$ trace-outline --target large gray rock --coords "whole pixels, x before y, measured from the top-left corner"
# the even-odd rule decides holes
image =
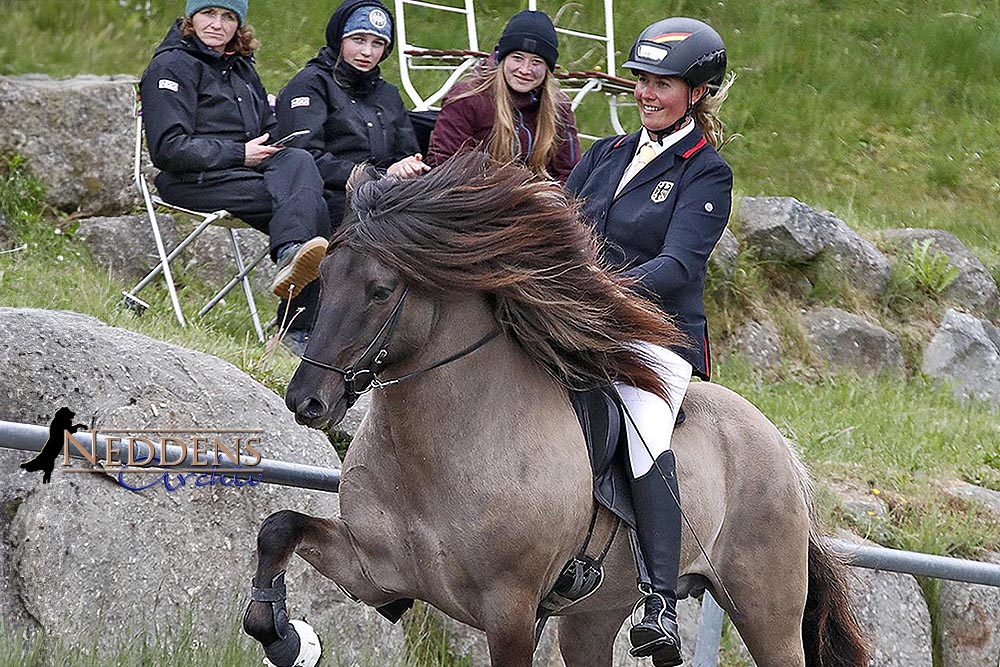
[[[107,268],[124,280],[129,288],[147,274],[160,261],[151,226],[146,215],[129,215],[114,217],[94,217],[80,220],[75,237],[89,247],[93,258],[102,268]],[[157,217],[161,237],[167,254],[177,245],[177,231],[175,221],[171,215],[159,213]]]
[[[1000,526],[1000,492],[987,488],[957,480],[945,489],[945,493],[951,496],[965,501],[969,501],[978,505],[995,516],[996,523]]]
[[[849,580],[858,620],[862,630],[871,641],[872,657],[871,665],[881,667],[932,667],[932,645],[930,616],[920,588],[915,578],[909,575],[856,568],[852,568]]]
[[[1000,595],[995,587],[942,580],[939,587],[935,634],[942,659],[940,667],[958,667],[991,666],[1000,663]],[[993,553],[988,560],[1000,564],[1000,554]]]
[[[751,320],[740,326],[734,334],[733,343],[735,353],[741,356],[752,365],[757,368],[769,368],[779,363],[782,356],[782,344],[779,332],[773,322],[768,321],[758,322]]]
[[[29,457],[23,452],[0,449],[0,609],[10,632],[40,630],[82,650],[114,650],[114,642],[94,642],[112,627],[117,637],[163,639],[167,628],[176,627],[191,613],[192,626],[206,637],[229,636],[243,609],[255,559],[255,536],[261,521],[272,512],[285,507],[326,517],[338,513],[337,495],[266,485],[248,489],[213,487],[127,491],[106,473],[72,474],[56,469],[48,486],[40,484],[40,475],[19,470],[18,464]],[[77,414],[76,421],[106,429],[263,429],[260,449],[264,457],[324,466],[339,465],[338,457],[325,436],[297,425],[279,397],[225,361],[105,325],[94,318],[66,312],[0,308],[0,420],[46,425],[57,406],[70,406]],[[340,664],[351,664],[363,655],[387,663],[401,651],[403,632],[378,619],[371,610],[347,601],[334,585],[294,557],[288,575],[290,609],[294,616],[307,616]]]
[[[0,77],[0,154],[17,153],[27,157],[29,170],[45,185],[47,203],[63,211],[72,212],[79,210],[94,215],[117,215],[131,211],[140,200],[131,182],[134,145],[133,78],[84,76],[63,80],[53,80],[45,76]]]
[[[761,258],[793,263],[803,263],[816,257],[832,239],[840,221],[830,212],[818,212],[792,197],[744,197],[739,212],[741,240]]]
[[[186,249],[180,257],[182,265],[190,269],[196,269],[203,278],[221,287],[232,278],[236,271],[229,232],[227,228],[219,226],[212,226],[205,230],[200,238]],[[235,232],[240,249],[245,262],[249,262],[255,256],[269,248],[269,236],[249,227],[237,227]],[[274,272],[274,265],[268,255],[257,267],[251,275],[251,282],[257,292],[270,295],[270,287]]]
[[[838,219],[831,238],[818,257],[815,268],[817,279],[837,285],[845,285],[874,296],[882,294],[885,290],[891,276],[891,265],[889,259],[877,249],[875,245],[863,238]]]
[[[949,308],[941,325],[924,351],[922,366],[923,372],[932,377],[948,380],[954,385],[956,395],[1000,404],[1000,330],[989,322]]]
[[[885,372],[901,372],[905,367],[900,343],[894,335],[858,316],[836,308],[824,308],[807,312],[802,315],[803,328],[813,351],[822,359],[836,369],[851,370],[863,375]]]
[[[715,270],[725,281],[730,281],[734,278],[739,250],[739,241],[730,229],[727,226],[709,258],[709,268]]]
[[[897,248],[899,253],[908,253],[914,242],[921,242],[929,239],[933,241],[931,248],[946,255],[951,265],[958,269],[958,276],[941,295],[945,300],[965,311],[974,313],[993,320],[1000,316],[1000,290],[989,271],[976,256],[971,253],[955,235],[947,231],[934,229],[906,228],[879,232],[879,237]]]

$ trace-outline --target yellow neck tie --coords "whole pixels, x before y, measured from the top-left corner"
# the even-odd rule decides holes
[[[646,165],[656,157],[657,153],[649,142],[645,142],[640,148],[637,154],[629,165],[616,191],[616,195],[621,192],[628,182],[632,180]]]
[[[636,157],[636,173],[640,170],[656,157],[657,153],[650,143],[646,142],[640,149]]]

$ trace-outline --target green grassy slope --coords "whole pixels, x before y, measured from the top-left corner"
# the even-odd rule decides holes
[[[615,15],[617,51],[627,53],[632,37],[650,21],[672,13],[701,17],[717,27],[729,46],[731,66],[740,76],[726,109],[728,128],[743,137],[725,150],[735,172],[738,193],[753,195],[792,195],[812,205],[833,210],[860,230],[906,226],[940,227],[952,231],[973,248],[994,274],[1000,274],[1000,239],[995,221],[1000,217],[1000,130],[993,119],[1000,100],[1000,36],[993,25],[1000,12],[999,0],[976,2],[965,0],[778,0],[771,2],[678,1],[663,3],[617,0]],[[43,72],[53,75],[141,73],[153,48],[184,4],[178,0],[77,0],[71,13],[60,0],[1,0],[0,5],[0,74]],[[275,93],[322,44],[331,1],[268,2],[251,2],[250,18],[264,44],[258,63],[268,89]],[[410,21],[410,35],[429,46],[463,46],[460,18],[426,19]],[[566,5],[545,0],[539,4],[569,27],[592,30],[602,26],[598,0]],[[504,0],[487,3],[478,14],[482,48],[494,44],[506,18],[522,5]],[[597,63],[594,50],[582,42],[564,38],[562,63],[574,68],[590,67]],[[590,107],[582,113],[581,123],[598,134],[610,132],[605,113]],[[389,81],[398,81],[394,61],[385,68]]]
[[[772,2],[679,1],[659,3],[618,0],[616,17],[618,51],[627,51],[632,35],[660,15],[683,14],[704,18],[717,27],[729,45],[731,66],[740,76],[723,113],[729,130],[742,135],[723,152],[734,168],[738,195],[792,195],[814,206],[832,210],[860,231],[902,226],[935,227],[955,232],[1000,278],[1000,131],[993,117],[1000,106],[1000,36],[994,28],[1000,1],[776,0]],[[720,360],[714,378],[749,397],[799,444],[817,480],[845,478],[886,502],[887,516],[866,522],[844,514],[831,494],[818,494],[826,521],[874,534],[891,546],[945,554],[971,555],[1000,550],[1000,524],[966,504],[940,494],[940,479],[962,478],[1000,491],[1000,421],[995,407],[957,402],[945,389],[920,377],[832,378],[808,366],[809,357],[793,349],[790,364],[764,375],[734,360]],[[158,283],[142,294],[154,307],[140,320],[117,309],[118,292],[125,287],[95,264],[72,238],[72,223],[40,213],[38,195],[22,167],[0,162],[0,213],[11,219],[11,239],[0,239],[0,252],[27,243],[25,250],[0,254],[0,304],[81,310],[114,324],[224,357],[280,392],[295,365],[283,352],[267,357],[247,336],[242,307],[237,299],[184,330],[176,326]],[[0,0],[0,74],[43,72],[53,75],[141,73],[154,47],[183,4],[180,0],[77,0],[71,12],[60,0]],[[258,64],[268,89],[274,92],[319,48],[332,2],[254,2],[249,16],[264,43]],[[806,298],[771,268],[750,265],[738,286],[710,284],[710,318],[718,335],[754,310],[792,321]],[[866,303],[860,306],[895,325],[914,327],[903,335],[911,367],[919,344],[938,322],[939,305]],[[481,47],[493,45],[506,18],[522,5],[505,0],[480,13]],[[599,27],[595,0],[565,6],[559,24],[587,30]],[[562,62],[574,68],[592,68],[596,58],[584,45],[566,43]],[[435,22],[427,46],[460,46],[456,24]],[[581,113],[581,125],[598,135],[609,131],[603,110],[591,107]],[[188,276],[186,302],[206,291],[194,276]],[[831,301],[857,306],[855,296],[834,295]],[[398,83],[394,62],[388,63],[385,77]],[[540,0],[541,7],[555,14],[562,5]]]

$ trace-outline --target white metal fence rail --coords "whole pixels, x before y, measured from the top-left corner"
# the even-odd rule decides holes
[[[851,566],[977,584],[1000,587],[1000,565],[852,543],[846,540],[830,539],[828,545]],[[338,492],[341,470],[264,459],[250,469],[223,456],[217,470],[242,475],[261,475],[261,482],[331,492]],[[694,658],[693,667],[717,667],[724,612],[710,595],[704,595]],[[0,447],[28,451],[41,451],[48,438],[48,428],[0,420]],[[106,436],[98,435],[95,452],[99,458],[107,460],[108,445]],[[180,457],[181,448],[168,445],[165,455],[173,461]],[[124,463],[128,453],[112,448],[111,460]],[[136,459],[145,459],[149,453],[141,442],[137,442]],[[183,465],[191,465],[191,453]]]

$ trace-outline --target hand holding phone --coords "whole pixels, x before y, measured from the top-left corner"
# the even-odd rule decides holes
[[[303,129],[292,132],[268,145],[276,147],[283,147],[294,139],[298,137],[309,133],[311,131],[307,129]]]

